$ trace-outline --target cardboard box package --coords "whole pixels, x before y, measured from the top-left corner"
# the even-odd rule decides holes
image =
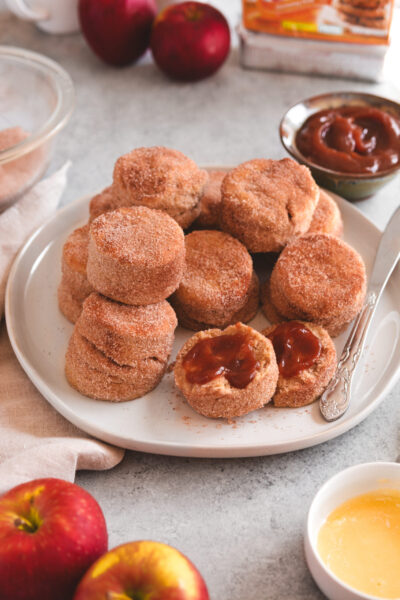
[[[238,29],[241,52],[241,62],[244,67],[326,75],[374,81],[379,81],[382,77],[382,71],[389,40],[394,0],[243,0],[243,22]]]

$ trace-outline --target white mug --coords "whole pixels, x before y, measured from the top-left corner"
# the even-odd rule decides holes
[[[24,0],[6,0],[9,8],[14,14],[23,19],[35,22],[40,29],[49,33],[60,34],[76,32],[80,29],[77,4],[79,0],[30,0],[29,4]]]

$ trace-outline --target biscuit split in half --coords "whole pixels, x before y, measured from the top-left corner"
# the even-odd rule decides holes
[[[319,351],[312,364],[296,369],[291,373],[287,374],[282,366],[292,358],[295,368],[300,363],[302,356],[307,346],[301,336],[297,338],[291,334],[286,341],[286,348],[284,349],[275,346],[273,335],[279,326],[275,324],[262,331],[263,336],[271,337],[277,357],[279,372],[277,387],[273,397],[274,406],[295,408],[308,405],[317,400],[329,383],[335,372],[337,363],[335,346],[327,331],[320,326],[309,322],[300,321],[293,324],[301,326],[299,330],[309,332],[316,338],[319,345]]]
[[[278,369],[272,344],[269,340],[257,331],[241,323],[237,323],[223,330],[213,329],[197,333],[186,342],[178,354],[174,369],[175,382],[190,406],[199,413],[207,417],[232,419],[261,408],[271,400],[276,388],[278,377]],[[250,348],[257,365],[254,372],[253,377],[245,387],[235,387],[228,379],[225,373],[220,374],[210,380],[203,383],[193,383],[189,380],[187,367],[185,367],[185,358],[195,347],[198,343],[222,337],[238,336],[243,336],[245,342]],[[240,347],[235,363],[240,365],[242,351]]]

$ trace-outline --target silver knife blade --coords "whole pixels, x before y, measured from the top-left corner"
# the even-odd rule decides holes
[[[365,301],[363,307],[354,323],[339,360],[335,374],[322,396],[319,405],[322,416],[328,421],[334,421],[344,414],[350,404],[354,372],[364,347],[366,336],[379,300],[392,272],[400,257],[400,207],[397,207],[382,235],[377,251]]]
[[[369,282],[368,291],[372,290],[378,293],[383,290],[397,262],[400,251],[400,205],[395,211],[389,221],[382,235],[377,251],[372,271]]]

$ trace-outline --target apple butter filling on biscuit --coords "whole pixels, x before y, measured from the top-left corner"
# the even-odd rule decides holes
[[[279,370],[279,376],[276,391],[273,398],[274,405],[284,407],[298,407],[308,405],[317,399],[325,389],[334,374],[336,367],[336,352],[335,347],[328,333],[320,326],[310,323],[298,321],[290,321],[274,325],[261,332],[272,342],[276,356]]]
[[[231,419],[260,408],[270,401],[275,390],[278,377],[278,369],[272,344],[268,339],[255,330],[241,323],[237,323],[223,330],[215,329],[197,333],[185,343],[178,355],[174,370],[175,383],[194,410],[207,417]]]

